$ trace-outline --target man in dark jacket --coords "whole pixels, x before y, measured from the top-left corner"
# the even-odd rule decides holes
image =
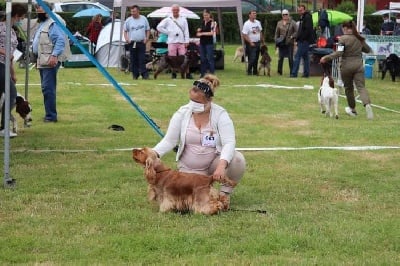
[[[312,17],[310,13],[306,9],[305,5],[298,5],[298,12],[300,15],[300,22],[298,30],[296,39],[297,43],[297,51],[295,55],[294,65],[290,77],[297,77],[298,72],[301,59],[302,57],[304,62],[303,73],[303,77],[308,78],[310,70],[309,53],[309,48],[310,44],[314,43],[314,38],[315,34],[314,33]]]

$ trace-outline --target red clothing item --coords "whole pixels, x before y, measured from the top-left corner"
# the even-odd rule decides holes
[[[87,31],[88,37],[91,42],[96,44],[98,39],[98,37],[103,26],[101,22],[93,21],[91,21],[88,26],[87,29]]]

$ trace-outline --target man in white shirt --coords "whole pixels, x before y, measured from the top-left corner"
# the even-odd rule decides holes
[[[257,68],[260,51],[260,43],[264,45],[264,39],[262,31],[262,27],[260,21],[256,20],[257,13],[253,10],[249,12],[249,19],[244,23],[242,31],[242,37],[246,44],[246,53],[248,57],[248,62],[247,75],[258,75],[258,71]]]

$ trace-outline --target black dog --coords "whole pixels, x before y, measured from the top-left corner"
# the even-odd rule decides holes
[[[387,71],[389,71],[390,74],[393,82],[395,82],[395,78],[396,76],[400,76],[400,61],[399,57],[395,54],[390,54],[386,59],[381,62],[382,78],[381,76],[382,81],[385,77]]]

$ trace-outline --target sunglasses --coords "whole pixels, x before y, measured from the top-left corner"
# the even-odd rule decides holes
[[[198,81],[194,81],[193,86],[194,86],[199,89],[203,91],[206,96],[206,97],[210,98],[208,97],[212,97],[214,96],[213,92],[208,84],[207,84],[203,82]]]
[[[282,16],[288,16],[288,14],[282,14]]]

